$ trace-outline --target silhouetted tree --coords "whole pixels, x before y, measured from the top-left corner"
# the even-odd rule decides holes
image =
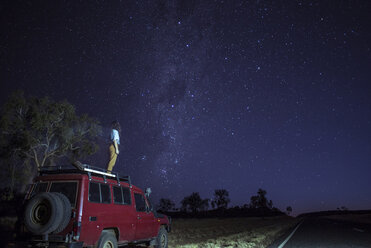
[[[175,204],[169,199],[161,198],[160,200],[159,207],[159,211],[166,212],[170,211],[171,210],[175,207]]]
[[[220,208],[226,209],[230,201],[229,197],[229,193],[227,190],[223,189],[216,189],[214,192],[214,198],[211,202],[213,208],[217,207],[215,208],[222,209]]]
[[[287,214],[290,215],[292,211],[292,207],[290,206],[289,205],[286,209]]]
[[[273,208],[273,204],[272,200],[269,200],[268,204],[268,208],[272,209]]]
[[[259,206],[259,197],[257,196],[251,196],[250,201],[250,205],[249,203],[250,208],[258,208]]]
[[[201,199],[201,198],[198,192],[194,192],[189,196],[185,197],[181,202],[183,212],[184,211],[190,211],[193,213],[195,213],[201,210],[205,210],[207,209],[209,204],[209,200],[207,199]]]
[[[266,191],[262,189],[258,189],[257,195],[253,196],[251,196],[250,201],[250,207],[253,208],[267,208],[272,209],[273,207],[273,202],[270,200],[269,202],[266,197],[267,192]]]
[[[210,200],[206,198],[207,199],[204,199],[202,200],[200,210],[203,211],[207,211],[209,207],[209,204]]]
[[[340,209],[343,211],[348,211],[348,208],[344,206],[343,205]]]
[[[13,94],[2,108],[0,126],[0,148],[2,159],[2,167],[9,165],[14,167],[10,172],[19,171],[18,164],[12,164],[13,161],[22,161],[22,165],[28,167],[25,171],[29,173],[28,178],[32,178],[36,172],[46,165],[54,165],[61,157],[66,157],[70,159],[94,153],[97,149],[94,139],[100,131],[100,127],[97,121],[85,115],[79,116],[75,113],[75,108],[69,102],[55,102],[48,98],[26,98],[21,91]]]

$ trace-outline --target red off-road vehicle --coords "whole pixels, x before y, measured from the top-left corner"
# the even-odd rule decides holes
[[[130,177],[121,177],[117,173],[109,174],[100,169],[78,163],[75,169],[57,169],[41,171],[39,176],[35,180],[26,197],[24,216],[24,226],[32,236],[30,242],[37,247],[86,247],[113,248],[119,245],[136,244],[140,243],[160,248],[166,248],[168,243],[167,234],[170,230],[171,222],[169,217],[157,213],[153,210],[149,198],[149,191],[144,192],[139,188],[131,184]]]

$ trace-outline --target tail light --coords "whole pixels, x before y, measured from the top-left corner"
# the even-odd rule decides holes
[[[74,222],[73,225],[73,239],[77,241],[78,239],[79,241],[80,236],[81,226],[81,222],[77,221],[78,222]]]

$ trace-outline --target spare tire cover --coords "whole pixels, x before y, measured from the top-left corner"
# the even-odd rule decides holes
[[[30,199],[26,206],[24,214],[24,223],[26,228],[31,232],[35,234],[40,235],[48,234],[52,232],[57,229],[61,222],[63,217],[61,213],[62,209],[62,203],[60,199],[57,195],[47,192],[36,194],[32,199]]]

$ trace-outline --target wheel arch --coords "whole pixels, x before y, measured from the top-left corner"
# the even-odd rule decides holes
[[[164,227],[164,228],[169,234],[170,230],[170,225],[169,225],[165,223],[164,223],[158,226],[157,236],[158,234],[159,233],[161,228]]]
[[[104,228],[102,231],[101,236],[104,233],[111,233],[115,236],[117,241],[119,241],[120,233],[118,228],[116,227],[107,227],[109,228]]]
[[[166,224],[164,225],[167,232],[170,233],[171,229],[171,226],[168,224]]]

